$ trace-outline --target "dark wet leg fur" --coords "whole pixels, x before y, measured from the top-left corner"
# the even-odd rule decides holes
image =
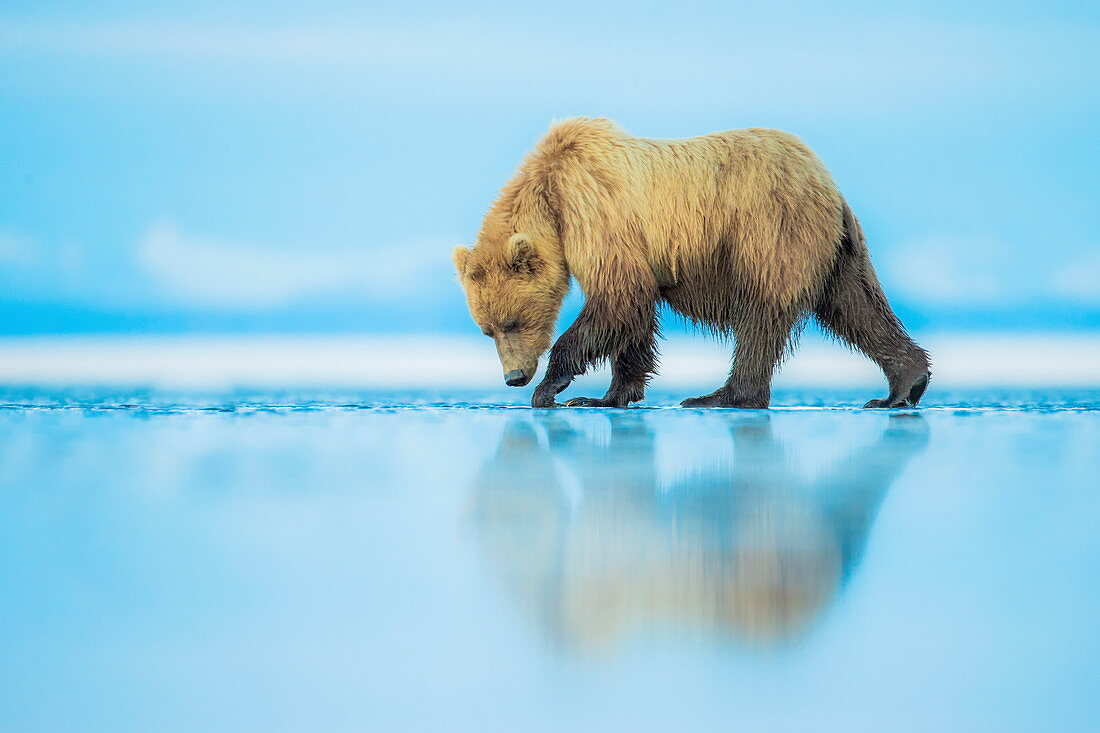
[[[592,365],[609,357],[616,372],[611,388],[603,400],[578,401],[575,406],[606,406],[621,407],[643,398],[646,384],[656,362],[657,315],[655,301],[641,299],[633,317],[624,322],[609,319],[597,298],[589,298],[574,323],[565,331],[552,348],[543,381],[537,386],[532,396],[532,406],[538,408],[558,407],[554,397],[567,388],[575,376],[582,374]]]
[[[613,377],[608,391],[603,398],[576,397],[563,403],[568,407],[601,407],[620,408],[627,407],[630,403],[643,400],[648,382],[655,370],[656,360],[656,347],[653,335],[645,342],[637,343],[627,348],[611,360]]]
[[[732,369],[726,382],[721,388],[709,394],[684,400],[680,406],[693,408],[712,407],[721,407],[751,409],[765,409],[769,406],[771,394],[770,385],[776,366],[781,362],[790,342],[797,316],[791,313],[767,312],[762,309],[744,320],[745,325],[735,331],[736,344]]]
[[[873,270],[859,224],[846,205],[844,215],[846,235],[841,243],[836,266],[813,313],[824,328],[868,356],[883,370],[889,384],[889,394],[886,398],[871,400],[864,406],[870,408],[898,408],[915,406],[924,394],[930,379],[930,361],[927,353],[911,339],[892,310]]]

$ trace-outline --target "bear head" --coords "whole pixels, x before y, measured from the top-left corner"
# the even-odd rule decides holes
[[[453,260],[466,295],[471,316],[484,333],[495,341],[506,384],[521,387],[529,383],[536,373],[539,359],[549,348],[561,304],[568,290],[569,277],[563,261],[552,256],[548,246],[539,244],[531,235],[521,232],[510,235],[503,243],[484,241],[473,248],[457,247],[453,253]]]

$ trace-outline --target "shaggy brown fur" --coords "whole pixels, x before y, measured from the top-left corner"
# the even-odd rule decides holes
[[[611,360],[614,381],[604,399],[572,399],[570,405],[620,407],[641,399],[656,362],[657,307],[661,301],[696,323],[736,338],[734,364],[726,384],[713,393],[683,402],[687,406],[768,407],[772,373],[788,352],[805,316],[813,313],[826,329],[872,358],[888,377],[890,395],[867,406],[894,407],[916,404],[928,382],[928,355],[909,338],[890,308],[872,269],[861,229],[822,163],[797,137],[780,131],[759,129],[736,130],[678,141],[630,137],[606,119],[577,118],[554,125],[508,182],[486,216],[474,249],[456,248],[454,258],[474,320],[496,341],[507,383],[521,387],[533,378],[539,357],[546,349],[571,275],[587,297],[581,313],[552,348],[546,375],[531,399],[534,407],[554,407],[556,395],[595,362]]]

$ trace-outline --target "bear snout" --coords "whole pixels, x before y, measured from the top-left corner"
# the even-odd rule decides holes
[[[504,375],[506,385],[513,387],[523,387],[530,381],[530,377],[523,370],[515,369],[508,372]]]

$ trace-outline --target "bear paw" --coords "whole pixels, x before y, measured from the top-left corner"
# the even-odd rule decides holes
[[[927,388],[930,380],[930,373],[925,372],[916,379],[908,391],[908,396],[904,398],[893,392],[886,399],[873,399],[865,404],[863,408],[886,408],[891,409],[916,407]]]
[[[625,406],[610,400],[599,398],[576,397],[571,399],[563,404],[567,407],[585,407],[612,408],[623,407]]]
[[[748,409],[767,409],[770,401],[765,397],[737,397],[727,392],[721,390],[710,394],[687,399],[681,403],[681,407],[696,408],[709,408],[714,407]]]
[[[556,395],[566,389],[572,381],[572,377],[560,376],[551,376],[549,373],[536,388],[533,394],[531,403],[533,408],[553,408],[563,406],[555,401]]]
[[[556,402],[554,395],[546,393],[541,394],[537,392],[533,395],[531,404],[533,408],[542,409],[549,409],[563,406],[562,404]]]
[[[888,397],[883,399],[872,399],[865,404],[863,408],[879,408],[894,409],[912,407],[916,406],[907,400],[901,399],[892,399]]]

